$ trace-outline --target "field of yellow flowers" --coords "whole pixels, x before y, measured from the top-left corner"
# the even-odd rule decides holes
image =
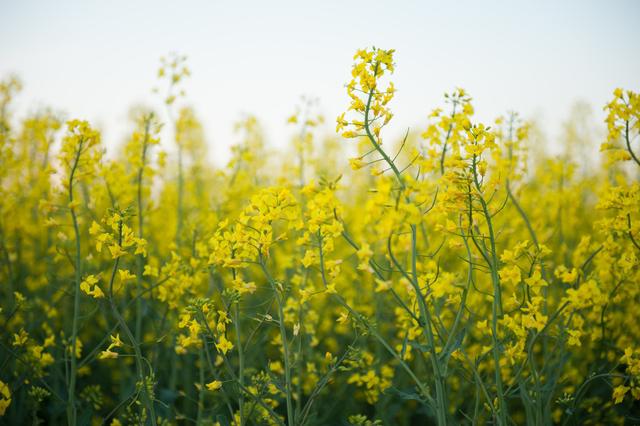
[[[0,83],[0,424],[135,425],[439,425],[468,424],[523,425],[640,424],[640,94],[616,88],[605,108],[607,133],[597,158],[576,155],[581,148],[569,130],[553,157],[534,144],[533,126],[514,113],[483,125],[475,120],[471,96],[457,88],[425,119],[422,135],[408,134],[398,142],[384,137],[392,117],[394,51],[373,48],[356,51],[345,95],[345,112],[337,118],[336,136],[320,134],[322,119],[306,102],[288,119],[296,135],[287,151],[269,155],[258,120],[250,116],[236,125],[239,139],[225,168],[208,165],[202,127],[193,109],[176,107],[189,71],[182,56],[164,59],[159,73],[166,112],[137,111],[128,142],[107,154],[98,130],[85,120],[62,120],[46,111],[19,120],[12,118],[12,102],[21,86],[13,77]],[[159,147],[162,125],[169,128],[175,153],[168,155]]]

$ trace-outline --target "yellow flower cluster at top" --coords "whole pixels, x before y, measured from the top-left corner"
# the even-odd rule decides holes
[[[354,56],[355,61],[351,73],[353,78],[346,87],[348,95],[352,99],[348,110],[355,112],[356,116],[352,120],[345,118],[345,112],[337,118],[336,132],[342,132],[341,135],[346,138],[353,138],[368,133],[373,133],[379,139],[381,129],[390,121],[393,115],[387,106],[394,96],[395,88],[391,81],[386,88],[380,87],[380,79],[386,74],[390,74],[394,72],[393,56],[394,50],[373,49],[369,50],[359,50]]]
[[[408,131],[396,139],[384,128],[392,121],[394,50],[374,48],[357,50],[336,132],[326,130],[316,99],[304,97],[286,121],[292,133],[290,144],[275,151],[268,146],[259,118],[248,114],[234,125],[235,139],[226,165],[209,162],[203,124],[196,110],[184,104],[186,79],[191,75],[184,56],[172,55],[160,65],[161,109],[132,109],[130,138],[106,152],[99,130],[84,120],[63,121],[51,109],[16,118],[13,106],[22,84],[13,77],[0,84],[0,327],[0,414],[3,424],[45,424],[248,425],[517,424],[634,424],[640,416],[640,221],[640,94],[616,88],[606,110],[606,138],[583,130],[591,118],[584,109],[574,109],[551,155],[537,126],[512,111],[489,122],[477,122],[473,97],[463,88],[454,89],[426,116],[420,132]]]

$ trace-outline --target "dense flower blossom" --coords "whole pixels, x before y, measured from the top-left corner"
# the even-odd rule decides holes
[[[616,88],[607,106],[601,160],[582,168],[577,152],[589,151],[575,136],[576,123],[570,122],[553,156],[542,150],[536,125],[511,112],[486,123],[477,122],[474,99],[464,88],[455,88],[425,119],[421,132],[408,131],[396,141],[386,130],[393,119],[395,51],[369,47],[356,52],[335,134],[323,135],[324,121],[313,98],[305,98],[286,121],[293,134],[290,147],[271,152],[259,120],[250,114],[239,120],[229,162],[220,168],[208,163],[203,125],[194,109],[185,105],[183,82],[191,74],[182,55],[164,58],[158,74],[162,84],[162,112],[140,107],[132,111],[131,136],[105,154],[99,131],[85,120],[64,121],[47,109],[18,120],[10,114],[21,84],[14,77],[0,83],[0,323],[5,331],[0,339],[0,415],[6,424],[181,424],[189,420],[199,425],[426,424],[632,424],[640,414],[640,286],[640,94]],[[159,140],[164,124],[173,140]]]

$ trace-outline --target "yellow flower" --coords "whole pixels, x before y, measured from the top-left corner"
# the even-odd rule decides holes
[[[143,276],[159,277],[158,276],[158,268],[154,267],[150,265],[145,265],[144,268],[143,272]]]
[[[246,282],[239,276],[232,281],[232,285],[235,290],[241,295],[246,293],[251,294],[255,292],[257,288],[255,282]]]
[[[534,288],[548,286],[548,283],[543,279],[542,278],[540,271],[536,269],[531,276],[532,277],[529,277],[524,280],[527,285]]]
[[[147,257],[147,251],[146,246],[147,248],[147,242],[145,239],[137,238],[135,240],[136,248],[134,252],[135,255],[140,254],[144,257]]]
[[[271,361],[268,363],[269,369],[269,370],[275,373],[280,375],[284,375],[284,369],[281,362],[279,361]]]
[[[97,299],[100,298],[104,298],[105,296],[103,292],[100,287],[96,285],[90,294],[91,295],[95,298]]]
[[[365,166],[367,164],[360,158],[350,158],[349,161],[350,167],[354,170],[358,170]]]
[[[119,277],[122,282],[124,282],[135,279],[137,277],[128,270],[124,269],[119,269],[118,271]]]
[[[102,230],[102,228],[97,222],[93,221],[91,226],[89,230],[90,235],[98,235]]]
[[[622,402],[626,394],[630,389],[630,387],[622,385],[615,387],[612,395],[612,399],[613,399],[615,404],[618,404]]]
[[[374,291],[378,293],[381,292],[388,291],[391,287],[391,281],[384,281],[377,278],[374,279],[374,280],[376,284],[375,290]]]
[[[102,290],[97,284],[99,280],[95,275],[89,275],[81,282],[80,287],[81,291],[88,295],[93,297],[97,299],[98,298],[102,298],[105,296]]]
[[[108,349],[107,350],[101,351],[98,356],[98,359],[102,360],[105,359],[115,359],[118,357],[118,353],[112,351]]]
[[[113,348],[122,347],[123,345],[123,343],[120,338],[119,333],[114,337],[112,334],[110,337],[111,343],[109,347],[109,349]]]
[[[75,356],[76,358],[80,358],[82,354],[83,344],[83,342],[79,339],[81,338],[76,338],[75,351],[74,350]],[[69,350],[71,350],[71,347],[69,347]]]
[[[122,249],[123,248],[119,245],[117,244],[113,244],[108,247],[110,252],[113,259],[116,259],[126,254],[126,251]]]
[[[568,343],[571,346],[575,346],[580,347],[581,345],[580,336],[581,338],[582,332],[579,330],[569,330],[568,332],[569,336]]]
[[[19,347],[24,345],[27,341],[29,336],[27,332],[26,332],[22,327],[18,333],[14,333],[14,337],[13,346]]]
[[[357,269],[362,270],[368,270],[369,266],[368,263],[372,256],[373,252],[370,247],[368,243],[363,243],[359,250],[356,253],[357,256],[360,262],[357,267]]]
[[[302,265],[306,268],[310,268],[309,267],[317,262],[317,256],[314,250],[307,250],[304,256],[301,261]]]
[[[222,382],[218,380],[215,380],[211,382],[206,384],[206,388],[210,391],[216,391],[222,388]]]
[[[0,416],[4,415],[12,400],[11,397],[11,393],[9,388],[7,384],[0,380]]]
[[[519,283],[521,279],[521,272],[517,264],[512,266],[503,268],[499,271],[499,276],[502,281],[506,282],[510,282],[515,285]]]
[[[223,354],[226,355],[226,353],[234,347],[232,343],[226,339],[225,335],[221,335],[218,340],[218,343],[215,344],[217,350]]]

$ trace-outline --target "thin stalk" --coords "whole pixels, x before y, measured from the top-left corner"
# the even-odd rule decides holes
[[[454,101],[453,107],[451,115],[451,121],[448,127],[448,129],[443,145],[443,149],[440,160],[440,169],[441,175],[444,175],[444,165],[447,148],[447,144],[450,138],[453,126],[453,121],[455,116],[457,103],[458,102]]]
[[[304,426],[307,420],[306,420],[311,411],[312,406],[316,398],[329,382],[332,376],[339,368],[350,353],[352,348],[358,340],[357,336],[354,341],[337,361],[318,382],[311,393],[301,413],[301,419],[299,423],[300,426]]]
[[[143,229],[144,225],[143,208],[143,187],[144,167],[145,167],[151,120],[151,115],[145,119],[145,127],[144,136],[142,144],[142,154],[141,165],[138,170],[137,177],[137,203],[138,225],[138,235],[140,239],[144,238],[144,234]],[[142,333],[142,297],[136,297],[136,312],[135,335],[137,341],[140,342]],[[143,254],[139,254],[136,259],[137,268],[136,279],[136,292],[139,296],[142,291],[142,284],[144,268],[144,258]]]
[[[244,363],[245,365],[243,346],[242,347],[240,324],[239,305],[240,301],[237,301],[234,306],[233,314],[234,318],[233,320],[235,328],[236,336],[236,345],[237,347],[239,364],[238,369],[238,380],[240,387],[244,387]],[[239,406],[240,422],[240,426],[244,426],[245,421],[244,416],[244,395],[241,391],[238,400]],[[234,274],[235,276],[235,269]]]
[[[113,296],[113,286],[119,265],[120,257],[115,260],[109,283],[109,300],[112,311],[118,322],[120,327],[127,337],[134,350],[135,359],[138,378],[141,383],[144,398],[144,402],[148,410],[152,425],[156,426],[157,422],[153,400],[149,392],[148,385],[144,371],[143,362],[143,357],[138,342],[128,326],[125,320],[118,309]],[[118,225],[118,244],[122,245],[122,230],[123,224],[121,220]]]
[[[494,230],[493,231],[492,217],[488,209],[488,206],[483,196],[477,173],[477,156],[474,154],[472,165],[474,182],[482,208],[489,234],[491,261],[487,263],[490,269],[494,292],[492,307],[492,336],[494,365],[495,371],[496,389],[499,403],[498,412],[498,423],[503,426],[507,424],[506,403],[501,375],[500,358],[500,350],[499,346],[497,325],[498,319],[502,314],[501,290],[498,272],[498,263]]]
[[[202,424],[203,413],[204,409],[205,384],[204,369],[204,350],[202,346],[199,349],[199,390],[197,412],[197,418],[196,425],[199,426]]]
[[[178,149],[178,174],[177,215],[176,242],[179,243],[181,237],[183,222],[183,191],[184,187],[183,166],[183,149],[180,143]]]
[[[400,354],[395,351],[378,332],[374,327],[367,326],[368,330],[389,353],[391,355],[397,360],[400,365],[407,373],[416,385],[422,395],[432,407],[436,407],[436,403],[430,395],[428,389],[418,378],[413,371]],[[360,314],[351,307],[341,296],[334,294],[334,299],[355,318],[361,320]],[[319,246],[320,256],[320,268],[322,281],[325,288],[328,286],[324,264],[324,256],[322,248],[322,244],[321,241]]]
[[[276,299],[278,311],[278,319],[280,332],[283,348],[283,352],[285,375],[286,407],[287,405],[287,421],[289,426],[295,425],[295,413],[293,407],[292,397],[291,376],[290,356],[289,352],[286,329],[284,322],[283,302],[282,297],[277,287],[277,283],[272,278],[265,265],[262,255],[260,255],[260,264],[261,268],[273,290]]]
[[[539,249],[539,243],[535,233],[526,213],[517,200],[513,194],[510,187],[510,183],[507,179],[506,188],[508,195],[516,209],[522,218],[532,239],[533,242],[537,249]]]
[[[426,332],[431,354],[430,357],[435,376],[437,407],[437,419],[439,425],[447,425],[447,412],[448,406],[444,381],[435,345],[435,339],[433,333],[431,322],[431,317],[419,287],[417,272],[417,250],[416,245],[417,239],[416,226],[411,224],[411,256],[412,280],[418,303],[421,317],[426,323],[423,328]]]
[[[415,225],[411,225],[412,239],[412,278],[410,281],[415,292],[419,307],[421,319],[424,325],[423,330],[425,333],[430,347],[431,355],[431,361],[435,377],[437,402],[436,407],[437,419],[439,425],[446,425],[446,414],[448,405],[446,401],[444,381],[437,356],[430,315],[420,289],[417,277],[417,268],[416,264],[417,254],[416,241],[417,237]],[[365,106],[364,119],[364,126],[366,134],[368,138],[376,150],[388,165],[395,175],[402,191],[406,188],[401,172],[376,140],[370,129],[369,115],[370,111],[371,103],[375,89],[371,89],[368,94],[368,98]],[[377,74],[378,63],[375,65],[374,75]]]
[[[241,390],[243,392],[253,400],[255,404],[259,405],[267,411],[271,416],[275,423],[281,426],[284,426],[285,424],[269,405],[268,405],[260,398],[255,395],[245,386],[240,384],[238,377],[236,376],[230,363],[226,355],[222,353],[219,353],[223,360],[223,363],[229,375],[235,383],[237,383]],[[203,336],[202,340],[205,347],[205,353],[210,370],[216,380],[219,379],[212,362],[210,353],[206,338]],[[203,314],[201,313],[207,334],[213,336],[215,335],[211,329]],[[223,397],[229,406],[228,396],[223,391]],[[233,419],[233,413],[230,408],[230,412]]]
[[[630,141],[630,137],[629,133],[630,129],[629,121],[627,120],[625,123],[625,140],[627,149],[634,161],[639,167],[640,165],[640,160],[636,155],[632,149],[631,146]]]
[[[462,237],[466,249],[468,262],[469,266],[468,267],[467,282],[462,294],[460,306],[457,313],[452,326],[446,343],[444,347],[444,352],[448,353],[450,346],[451,346],[464,311],[468,294],[473,278],[473,262],[471,250],[467,237]],[[447,368],[447,364],[445,364],[445,368]]]
[[[73,189],[74,178],[79,162],[82,151],[84,140],[81,138],[74,160],[69,177],[68,186],[68,194],[70,210],[74,229],[76,253],[75,260],[74,306],[73,314],[72,327],[70,362],[71,362],[68,395],[67,412],[68,426],[75,426],[77,422],[77,409],[75,403],[75,395],[77,375],[77,362],[75,354],[76,350],[78,329],[78,320],[80,308],[80,285],[82,273],[81,268],[81,240],[79,227],[76,213],[73,204],[74,200]]]

